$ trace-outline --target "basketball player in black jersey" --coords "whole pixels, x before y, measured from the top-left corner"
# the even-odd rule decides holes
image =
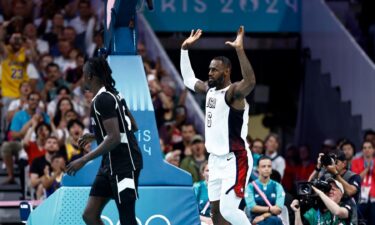
[[[92,58],[86,62],[83,68],[84,81],[89,89],[94,95],[91,107],[91,123],[94,134],[87,134],[81,137],[78,144],[82,148],[92,141],[96,139],[98,146],[92,151],[80,158],[70,163],[67,168],[67,173],[72,176],[88,162],[99,156],[102,156],[102,162],[90,192],[89,200],[83,214],[83,219],[86,224],[91,225],[104,225],[100,217],[103,209],[110,199],[114,199],[118,209],[120,221],[122,225],[137,225],[135,213],[135,203],[138,196],[138,179],[140,171],[142,167],[142,156],[136,139],[133,133],[137,130],[137,126],[128,108],[124,99],[115,88],[115,82],[111,75],[112,72],[106,60],[102,58]]]

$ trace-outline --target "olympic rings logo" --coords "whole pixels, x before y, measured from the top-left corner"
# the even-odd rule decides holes
[[[166,225],[171,225],[171,223],[168,218],[164,216],[159,214],[156,214],[149,217],[144,224],[145,225],[150,225],[150,223],[154,220],[159,220],[157,219],[164,221]],[[102,215],[101,214],[101,219],[104,221],[108,222],[109,225],[120,225],[120,221],[116,221],[118,222],[115,224],[113,222],[109,217]],[[143,225],[139,218],[136,218],[137,222],[138,225]]]

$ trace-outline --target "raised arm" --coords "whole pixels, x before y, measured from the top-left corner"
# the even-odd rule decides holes
[[[254,88],[256,83],[255,75],[252,67],[245,53],[243,45],[244,27],[241,25],[237,32],[237,37],[233,42],[227,41],[225,44],[229,45],[235,49],[240,63],[241,71],[243,79],[239,82],[236,82],[233,86],[232,90],[228,90],[228,94],[227,99],[231,102],[234,100],[241,100],[245,98]]]
[[[195,33],[192,29],[190,36],[182,43],[181,48],[180,66],[181,72],[185,86],[191,90],[192,90],[199,93],[206,93],[208,89],[208,87],[205,83],[198,79],[196,77],[192,68],[188,53],[188,48],[198,40],[202,34],[202,30],[198,29]]]
[[[342,219],[346,219],[349,217],[349,213],[347,208],[339,206],[338,204],[328,197],[328,196],[318,189],[316,187],[312,186],[313,189],[321,199],[329,211],[336,216],[337,216]]]

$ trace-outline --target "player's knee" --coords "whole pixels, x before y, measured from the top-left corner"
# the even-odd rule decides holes
[[[228,220],[228,218],[230,219],[232,215],[232,211],[234,210],[231,210],[228,206],[224,204],[220,204],[220,212],[224,219]]]

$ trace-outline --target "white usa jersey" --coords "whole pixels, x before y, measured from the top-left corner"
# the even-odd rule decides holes
[[[205,145],[208,152],[217,155],[225,155],[231,152],[248,151],[249,147],[246,138],[248,131],[248,119],[249,105],[244,98],[245,106],[244,110],[237,110],[229,106],[225,99],[225,95],[230,86],[217,91],[215,87],[208,90],[206,98],[205,135],[206,140]]]

